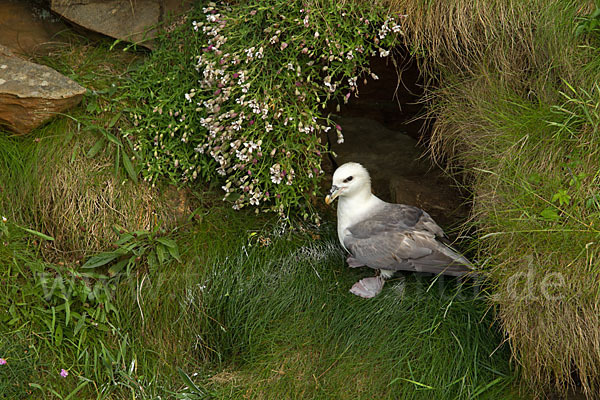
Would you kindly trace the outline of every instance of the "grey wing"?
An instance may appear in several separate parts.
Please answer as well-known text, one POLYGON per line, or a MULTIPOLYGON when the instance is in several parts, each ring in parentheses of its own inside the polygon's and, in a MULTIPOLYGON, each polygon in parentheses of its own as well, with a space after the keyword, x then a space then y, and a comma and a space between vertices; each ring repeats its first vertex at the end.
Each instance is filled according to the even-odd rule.
MULTIPOLYGON (((352 254, 357 261, 371 268, 397 271, 402 270, 420 272, 440 273, 457 276, 462 275, 471 270, 471 265, 468 260, 436 240, 436 234, 428 229, 424 230, 417 230, 401 226, 390 218, 386 221, 382 221, 378 218, 369 218, 350 227, 348 233, 344 239, 344 245, 352 254)), ((418 218, 413 227, 419 223, 418 218)))
POLYGON ((371 235, 374 230, 382 229, 391 230, 409 230, 429 232, 439 239, 446 239, 447 237, 442 229, 431 217, 428 213, 417 207, 400 204, 393 204, 387 203, 379 212, 369 217, 365 224, 358 224, 354 226, 353 232, 355 236, 371 235))

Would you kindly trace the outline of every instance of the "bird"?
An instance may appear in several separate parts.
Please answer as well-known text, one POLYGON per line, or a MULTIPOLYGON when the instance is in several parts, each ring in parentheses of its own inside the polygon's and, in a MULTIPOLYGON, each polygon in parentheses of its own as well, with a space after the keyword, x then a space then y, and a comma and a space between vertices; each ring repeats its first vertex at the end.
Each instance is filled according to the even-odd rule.
POLYGON ((474 270, 473 264, 465 257, 450 247, 448 238, 442 229, 427 212, 415 206, 385 202, 371 192, 371 178, 366 168, 355 162, 347 162, 334 171, 332 186, 324 201, 329 205, 338 198, 337 215, 337 231, 340 244, 349 254, 346 260, 349 267, 354 268, 366 266, 378 271, 376 276, 362 279, 353 285, 349 292, 364 298, 372 298, 381 292, 385 281, 399 271, 421 272, 454 276, 462 276, 474 270))

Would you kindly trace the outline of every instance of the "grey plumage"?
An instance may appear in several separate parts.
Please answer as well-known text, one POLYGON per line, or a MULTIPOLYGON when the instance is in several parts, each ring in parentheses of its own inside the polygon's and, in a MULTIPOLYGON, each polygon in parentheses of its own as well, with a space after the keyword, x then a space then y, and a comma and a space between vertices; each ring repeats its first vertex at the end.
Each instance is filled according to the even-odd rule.
POLYGON ((375 269, 380 269, 392 271, 405 271, 424 272, 457 276, 463 275, 471 270, 471 264, 462 256, 438 240, 447 238, 443 231, 426 212, 416 207, 398 204, 385 204, 379 211, 365 219, 348 227, 349 234, 344 238, 344 245, 351 254, 354 262, 375 269))

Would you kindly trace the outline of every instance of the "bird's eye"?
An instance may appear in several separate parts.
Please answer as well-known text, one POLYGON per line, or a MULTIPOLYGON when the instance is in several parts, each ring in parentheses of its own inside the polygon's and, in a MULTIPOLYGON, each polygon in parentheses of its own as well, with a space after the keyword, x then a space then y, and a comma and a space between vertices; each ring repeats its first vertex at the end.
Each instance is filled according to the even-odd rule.
POLYGON ((350 176, 348 177, 343 181, 346 183, 352 181, 353 177, 354 176, 350 176))

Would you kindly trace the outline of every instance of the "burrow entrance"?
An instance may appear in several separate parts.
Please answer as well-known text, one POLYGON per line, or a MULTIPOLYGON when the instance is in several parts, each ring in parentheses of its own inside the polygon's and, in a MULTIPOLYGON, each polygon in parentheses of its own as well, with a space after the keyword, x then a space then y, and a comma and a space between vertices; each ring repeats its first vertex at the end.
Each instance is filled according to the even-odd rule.
POLYGON ((402 71, 400 83, 394 62, 389 58, 373 57, 370 64, 372 72, 380 78, 375 80, 368 76, 367 85, 361 79, 358 98, 352 96, 347 105, 341 105, 338 112, 334 106, 328 110, 343 129, 344 143, 338 144, 334 133, 328 133, 332 151, 337 155, 332 162, 326 162, 325 171, 332 174, 336 166, 351 161, 362 163, 371 173, 374 194, 386 201, 418 206, 430 213, 435 220, 443 226, 448 227, 464 221, 470 212, 463 195, 457 188, 455 182, 428 158, 425 145, 429 135, 429 126, 423 117, 426 106, 420 101, 424 93, 423 80, 415 60, 407 54, 404 58, 395 57, 402 71))

